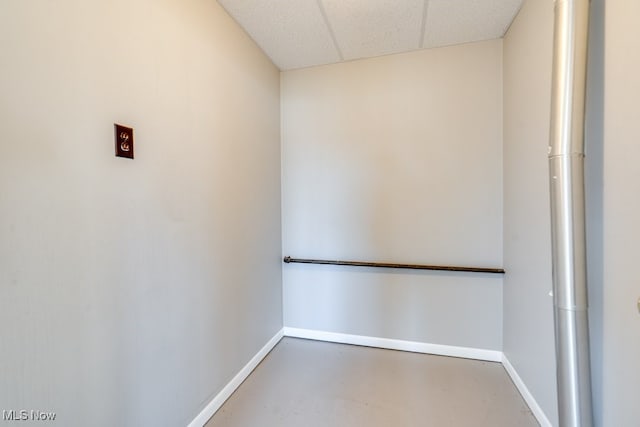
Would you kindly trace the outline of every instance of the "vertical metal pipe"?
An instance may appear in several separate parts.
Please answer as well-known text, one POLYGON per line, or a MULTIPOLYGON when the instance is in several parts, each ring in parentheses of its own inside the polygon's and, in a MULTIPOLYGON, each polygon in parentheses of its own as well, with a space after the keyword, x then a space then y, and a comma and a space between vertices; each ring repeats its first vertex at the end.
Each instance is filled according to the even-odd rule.
POLYGON ((560 427, 591 427, 593 423, 591 397, 589 341, 587 310, 586 259, 584 181, 584 130, 589 0, 555 0, 555 15, 552 101, 549 158, 552 236, 554 309, 558 394, 559 422, 560 427))

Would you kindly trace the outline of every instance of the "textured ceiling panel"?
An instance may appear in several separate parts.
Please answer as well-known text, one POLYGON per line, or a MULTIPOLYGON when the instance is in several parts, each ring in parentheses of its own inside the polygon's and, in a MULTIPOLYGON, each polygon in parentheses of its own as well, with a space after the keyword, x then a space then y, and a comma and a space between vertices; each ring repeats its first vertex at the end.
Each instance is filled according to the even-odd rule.
POLYGON ((420 48, 422 40, 422 27, 425 4, 425 0, 320 0, 341 51, 345 60, 382 55, 412 50, 420 48))
POLYGON ((286 70, 420 49, 499 38, 503 36, 524 0, 217 0, 228 12, 249 34, 281 70, 286 70))
POLYGON ((225 9, 248 33, 279 68, 283 70, 315 65, 337 62, 341 60, 318 4, 316 0, 217 0, 225 9))
POLYGON ((435 47, 498 38, 502 37, 520 8, 522 0, 428 0, 426 27, 423 48, 435 47))

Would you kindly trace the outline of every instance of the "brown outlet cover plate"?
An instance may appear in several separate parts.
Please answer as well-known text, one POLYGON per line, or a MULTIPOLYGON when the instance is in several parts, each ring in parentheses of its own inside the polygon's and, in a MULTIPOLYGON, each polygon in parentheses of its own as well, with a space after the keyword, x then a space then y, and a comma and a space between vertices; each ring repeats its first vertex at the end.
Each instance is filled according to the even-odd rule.
POLYGON ((114 124, 115 132, 115 155, 118 157, 122 157, 132 159, 134 158, 134 149, 133 128, 132 128, 117 124, 114 124))

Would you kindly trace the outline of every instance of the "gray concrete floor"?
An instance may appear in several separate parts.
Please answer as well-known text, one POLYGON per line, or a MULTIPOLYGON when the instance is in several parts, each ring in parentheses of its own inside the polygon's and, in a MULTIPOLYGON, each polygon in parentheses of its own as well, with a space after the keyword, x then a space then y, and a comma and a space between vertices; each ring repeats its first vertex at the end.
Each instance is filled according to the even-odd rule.
POLYGON ((386 427, 461 426, 514 427, 539 426, 500 363, 486 362, 288 338, 284 338, 210 420, 205 427, 386 427))

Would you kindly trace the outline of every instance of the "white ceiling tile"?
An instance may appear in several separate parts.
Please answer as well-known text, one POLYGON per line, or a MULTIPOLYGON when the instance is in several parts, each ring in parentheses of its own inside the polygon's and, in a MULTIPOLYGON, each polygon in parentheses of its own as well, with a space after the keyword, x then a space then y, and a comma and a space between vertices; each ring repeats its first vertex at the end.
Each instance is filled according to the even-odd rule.
POLYGON ((524 0, 217 0, 231 16, 242 26, 281 70, 285 70, 408 51, 497 38, 502 37, 518 11, 524 0))
POLYGON ((316 0, 217 0, 225 9, 247 32, 281 70, 285 70, 315 65, 338 62, 341 60, 319 6, 316 0))
POLYGON ((412 50, 420 48, 422 23, 425 4, 425 0, 319 0, 323 6, 330 25, 345 60, 376 56, 412 50))
POLYGON ((523 0, 428 0, 426 28, 424 36, 424 47, 435 47, 498 38, 502 37, 508 28, 519 9, 523 0))

